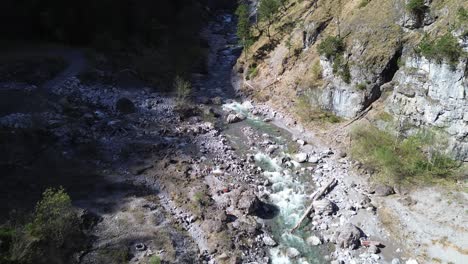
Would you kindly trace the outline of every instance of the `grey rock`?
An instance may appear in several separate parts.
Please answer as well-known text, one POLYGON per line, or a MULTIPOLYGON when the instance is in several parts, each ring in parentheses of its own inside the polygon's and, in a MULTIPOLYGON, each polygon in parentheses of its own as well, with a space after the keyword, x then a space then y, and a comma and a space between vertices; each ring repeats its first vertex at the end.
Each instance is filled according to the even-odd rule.
POLYGON ((315 246, 323 244, 322 243, 322 239, 318 238, 320 237, 314 236, 310 236, 310 237, 306 239, 307 244, 311 246, 315 246))
POLYGON ((315 155, 312 155, 308 157, 308 162, 315 164, 317 164, 320 160, 320 158, 319 157, 315 155))
POLYGON ((339 247, 344 248, 357 249, 360 245, 360 239, 363 235, 362 231, 357 227, 352 224, 349 223, 341 227, 337 234, 336 239, 336 243, 339 247))
POLYGON ((297 258, 300 254, 300 252, 295 248, 293 248, 291 247, 287 249, 287 253, 286 251, 288 257, 291 258, 297 258))
POLYGON ((268 235, 265 234, 262 239, 263 243, 267 246, 273 247, 277 245, 277 243, 273 238, 268 235))
POLYGON ((332 202, 327 199, 323 199, 319 200, 313 201, 313 208, 315 212, 315 214, 320 215, 330 215, 334 213, 335 211, 336 205, 332 202))
POLYGON ((303 163, 307 161, 308 155, 307 153, 299 153, 294 156, 294 160, 300 163, 303 163))
POLYGON ((261 202, 257 196, 252 192, 250 191, 245 191, 247 192, 243 192, 237 204, 238 209, 245 211, 248 214, 253 214, 253 213, 261 208, 261 202))
POLYGON ((374 190, 376 196, 388 196, 394 194, 395 194, 393 187, 386 185, 377 185, 374 190))
POLYGON ((401 264, 401 261, 399 259, 396 258, 392 259, 392 260, 391 264, 401 264))
POLYGON ((230 124, 232 123, 236 123, 244 120, 247 117, 237 114, 229 114, 226 119, 226 122, 230 124))

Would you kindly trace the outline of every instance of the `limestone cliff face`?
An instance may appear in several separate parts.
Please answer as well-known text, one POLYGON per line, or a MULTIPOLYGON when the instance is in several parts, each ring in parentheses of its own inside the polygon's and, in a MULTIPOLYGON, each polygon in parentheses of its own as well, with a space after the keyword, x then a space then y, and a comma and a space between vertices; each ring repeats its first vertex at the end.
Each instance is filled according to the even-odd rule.
POLYGON ((467 58, 468 44, 465 30, 468 25, 458 17, 457 11, 462 7, 468 10, 468 2, 461 0, 426 0, 421 12, 415 14, 407 9, 408 0, 316 0, 310 1, 290 0, 286 6, 278 13, 277 18, 271 29, 272 34, 271 39, 254 29, 254 35, 258 36, 255 42, 239 59, 236 68, 244 80, 243 91, 256 99, 267 101, 293 113, 299 97, 306 97, 312 108, 318 108, 345 118, 352 118, 377 101, 384 104, 384 109, 398 120, 416 128, 434 128, 448 136, 451 149, 456 157, 463 160, 468 160, 467 58), (448 32, 455 37, 464 51, 459 57, 456 69, 444 61, 434 62, 415 52, 424 35, 438 37, 448 32), (336 67, 335 58, 328 58, 320 54, 316 47, 329 36, 338 36, 343 40, 344 50, 341 54, 342 66, 336 67))
POLYGON ((385 106, 389 113, 393 114, 399 121, 418 127, 436 128, 447 133, 449 140, 449 147, 455 156, 461 160, 468 161, 468 85, 465 74, 465 69, 466 61, 461 61, 455 70, 446 64, 442 64, 430 63, 426 58, 408 58, 403 68, 397 72, 393 80, 394 87, 390 95, 385 101, 385 106))

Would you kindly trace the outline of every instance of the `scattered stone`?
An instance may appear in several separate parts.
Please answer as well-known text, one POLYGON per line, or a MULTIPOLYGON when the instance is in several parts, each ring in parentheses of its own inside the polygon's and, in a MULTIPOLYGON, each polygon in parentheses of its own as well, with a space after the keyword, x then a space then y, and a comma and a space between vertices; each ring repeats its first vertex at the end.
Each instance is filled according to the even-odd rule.
POLYGON ((347 157, 347 153, 345 152, 340 152, 339 155, 342 159, 343 158, 347 157))
POLYGON ((306 241, 308 245, 313 246, 321 245, 322 244, 322 240, 319 237, 315 236, 310 236, 306 241))
POLYGON ((300 252, 295 248, 293 248, 291 247, 287 249, 287 256, 290 258, 297 258, 300 254, 300 252))

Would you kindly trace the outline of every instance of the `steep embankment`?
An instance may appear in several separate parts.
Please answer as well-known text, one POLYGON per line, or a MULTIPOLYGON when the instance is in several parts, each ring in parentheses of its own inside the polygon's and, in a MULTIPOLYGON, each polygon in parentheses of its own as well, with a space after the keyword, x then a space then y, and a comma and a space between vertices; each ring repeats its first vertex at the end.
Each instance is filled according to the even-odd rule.
POLYGON ((238 61, 237 70, 245 80, 242 90, 259 100, 265 101, 287 110, 302 120, 329 119, 331 114, 346 118, 352 118, 377 101, 380 109, 380 116, 390 113, 397 121, 391 122, 387 127, 407 135, 421 128, 435 128, 448 139, 449 150, 455 158, 466 161, 468 157, 467 131, 468 127, 466 112, 468 112, 466 70, 468 44, 465 30, 467 25, 466 14, 468 7, 466 1, 389 1, 385 0, 359 1, 290 1, 276 13, 274 22, 270 28, 271 38, 265 34, 266 22, 261 22, 253 29, 254 43, 238 61), (304 105, 314 109, 306 118, 300 116, 304 105))

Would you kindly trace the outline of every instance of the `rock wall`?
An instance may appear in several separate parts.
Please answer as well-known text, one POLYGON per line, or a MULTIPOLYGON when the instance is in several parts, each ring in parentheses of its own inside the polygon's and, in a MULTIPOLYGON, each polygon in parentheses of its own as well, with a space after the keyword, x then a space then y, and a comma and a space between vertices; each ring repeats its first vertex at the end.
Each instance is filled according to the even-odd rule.
POLYGON ((386 99, 385 104, 386 109, 398 119, 413 126, 420 127, 436 128, 445 133, 449 140, 449 148, 457 159, 468 161, 468 84, 465 72, 466 60, 459 63, 456 69, 452 69, 449 65, 432 63, 424 58, 411 57, 406 60, 405 67, 398 71, 393 81, 394 88, 390 96, 386 99))
MULTIPOLYGON (((254 27, 255 43, 240 57, 235 70, 241 75, 245 85, 240 85, 245 94, 253 96, 262 101, 270 101, 275 107, 282 108, 294 114, 300 101, 296 98, 306 96, 311 108, 327 111, 348 119, 353 118, 378 100, 379 104, 383 102, 385 110, 412 129, 429 128, 443 132, 448 140, 455 157, 468 161, 467 132, 467 85, 466 80, 467 66, 468 38, 463 37, 467 22, 460 17, 458 10, 462 7, 468 9, 467 1, 455 0, 424 0, 424 12, 417 15, 407 8, 408 1, 373 0, 362 6, 362 1, 350 1, 326 0, 308 1, 290 0, 278 14, 277 19, 271 27, 272 37, 268 38, 254 27), (428 34, 432 38, 439 38, 446 33, 451 33, 458 41, 465 53, 460 56, 457 68, 452 70, 448 64, 438 65, 416 55, 416 50, 424 35, 428 34), (319 53, 319 45, 329 36, 342 38, 343 51, 334 54, 342 60, 333 70, 333 56, 329 60, 319 53), (385 91, 385 98, 381 97, 385 91), (316 65, 320 66, 318 71, 316 65)), ((265 26, 260 22, 260 28, 265 26)))

